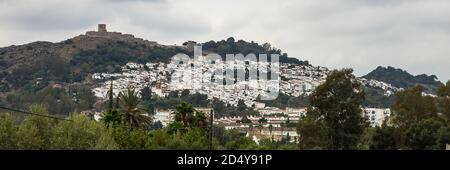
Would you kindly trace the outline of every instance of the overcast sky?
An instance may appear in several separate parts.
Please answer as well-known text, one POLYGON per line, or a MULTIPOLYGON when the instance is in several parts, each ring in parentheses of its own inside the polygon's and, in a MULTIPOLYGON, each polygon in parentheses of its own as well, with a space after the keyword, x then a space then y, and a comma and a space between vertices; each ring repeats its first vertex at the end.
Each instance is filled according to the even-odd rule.
POLYGON ((40 40, 56 42, 81 34, 89 30, 95 30, 98 23, 106 23, 109 30, 128 33, 164 44, 180 44, 188 40, 203 42, 211 40, 221 40, 231 36, 240 39, 262 43, 267 42, 297 58, 310 61, 314 65, 319 65, 334 68, 350 67, 355 69, 355 73, 360 76, 365 74, 379 66, 392 66, 404 69, 414 74, 435 74, 443 81, 450 80, 450 1, 446 0, 188 0, 75 0, 71 1, 53 0, 0 0, 0 47, 22 44, 40 40))

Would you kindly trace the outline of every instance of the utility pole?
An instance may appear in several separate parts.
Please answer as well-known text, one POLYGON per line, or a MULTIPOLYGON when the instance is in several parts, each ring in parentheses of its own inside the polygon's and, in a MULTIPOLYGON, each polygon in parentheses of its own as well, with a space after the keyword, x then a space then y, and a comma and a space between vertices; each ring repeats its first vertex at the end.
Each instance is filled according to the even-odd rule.
POLYGON ((213 150, 213 127, 214 113, 214 109, 211 109, 210 114, 210 120, 209 125, 210 123, 209 135, 208 148, 209 150, 213 150))

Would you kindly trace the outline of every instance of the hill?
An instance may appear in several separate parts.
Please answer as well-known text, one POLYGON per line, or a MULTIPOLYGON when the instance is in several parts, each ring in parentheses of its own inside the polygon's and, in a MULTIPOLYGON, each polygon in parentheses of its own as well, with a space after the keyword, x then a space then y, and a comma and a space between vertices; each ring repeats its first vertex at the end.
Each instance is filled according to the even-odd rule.
MULTIPOLYGON (((90 31, 85 34, 58 43, 44 42, 36 42, 23 45, 0 48, 0 94, 15 90, 19 90, 26 87, 28 91, 37 91, 53 83, 67 83, 82 82, 93 73, 100 72, 115 72, 120 71, 120 67, 129 62, 134 62, 144 64, 147 62, 169 62, 171 57, 178 53, 184 53, 193 56, 193 47, 191 43, 198 44, 192 41, 187 42, 182 46, 172 46, 162 45, 155 42, 141 39, 129 34, 123 34, 119 32, 107 32, 104 26, 97 31, 90 31)), ((290 58, 280 50, 272 47, 268 43, 261 45, 254 42, 248 42, 241 40, 235 42, 233 37, 226 40, 218 41, 211 41, 204 43, 200 43, 197 45, 203 45, 205 53, 212 52, 220 54, 224 57, 228 53, 232 54, 241 53, 245 54, 252 53, 258 54, 262 53, 273 54, 275 53, 280 54, 280 61, 283 62, 301 64, 308 64, 308 62, 304 62, 294 58, 290 58)))
POLYGON ((434 93, 438 86, 442 84, 434 74, 429 76, 425 74, 417 75, 415 76, 411 74, 404 70, 396 68, 390 66, 384 67, 379 66, 374 70, 368 74, 362 77, 364 78, 376 80, 391 84, 393 86, 400 88, 410 88, 418 85, 422 85, 426 88, 428 92, 434 93))
MULTIPOLYGON (((224 40, 199 43, 192 41, 188 41, 179 46, 165 45, 135 37, 129 34, 123 34, 119 32, 108 32, 104 26, 97 31, 91 31, 64 41, 55 43, 41 41, 23 45, 0 48, 0 104, 10 105, 16 108, 24 108, 33 103, 42 103, 55 113, 68 113, 76 110, 81 111, 95 108, 99 97, 93 92, 98 87, 102 93, 111 86, 103 80, 96 80, 94 75, 118 75, 124 79, 120 83, 134 82, 137 75, 133 75, 137 71, 126 68, 128 63, 136 63, 143 66, 141 72, 147 74, 157 75, 165 73, 168 69, 158 67, 162 63, 168 63, 174 54, 183 53, 192 56, 194 45, 202 45, 204 54, 216 53, 225 58, 226 54, 279 54, 282 67, 281 97, 274 101, 265 103, 269 106, 285 107, 290 106, 303 106, 307 104, 305 96, 311 93, 315 87, 325 80, 328 69, 320 66, 313 66, 307 61, 302 61, 289 56, 281 50, 273 47, 269 43, 259 44, 252 41, 236 40, 232 37, 224 40), (148 63, 157 64, 152 66, 154 70, 148 67, 148 63)), ((392 100, 392 94, 396 92, 398 87, 403 88, 410 87, 420 84, 433 91, 440 83, 435 76, 420 75, 414 76, 400 69, 379 67, 361 80, 368 90, 368 99, 364 105, 371 107, 389 107, 392 100)), ((165 81, 154 82, 159 87, 166 86, 165 81)), ((171 89, 164 89, 165 93, 171 89)), ((152 78, 164 76, 153 76, 152 78)))

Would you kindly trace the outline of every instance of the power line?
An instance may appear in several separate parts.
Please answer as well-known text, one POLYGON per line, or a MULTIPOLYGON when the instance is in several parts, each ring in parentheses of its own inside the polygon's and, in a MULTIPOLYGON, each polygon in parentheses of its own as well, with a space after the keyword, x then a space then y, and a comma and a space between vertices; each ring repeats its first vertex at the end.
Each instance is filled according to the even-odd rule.
POLYGON ((0 109, 7 110, 19 113, 25 113, 23 114, 33 115, 49 118, 54 119, 68 121, 72 121, 67 119, 62 118, 54 117, 46 115, 39 114, 26 111, 16 109, 12 108, 4 107, 5 106, 0 106, 0 109))

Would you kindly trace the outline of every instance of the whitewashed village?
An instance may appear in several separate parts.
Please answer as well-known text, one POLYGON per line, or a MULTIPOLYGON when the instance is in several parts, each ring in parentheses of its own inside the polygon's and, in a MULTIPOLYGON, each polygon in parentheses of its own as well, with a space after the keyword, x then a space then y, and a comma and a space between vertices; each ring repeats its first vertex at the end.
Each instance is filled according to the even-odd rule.
MULTIPOLYGON (((307 112, 307 108, 293 108, 289 107, 285 108, 269 107, 262 103, 257 101, 258 96, 267 89, 277 89, 281 93, 291 96, 306 96, 312 93, 315 88, 324 82, 329 71, 327 68, 283 63, 279 67, 279 80, 261 80, 249 79, 249 80, 225 85, 217 83, 204 83, 212 77, 219 79, 224 78, 213 74, 218 69, 223 69, 223 65, 212 64, 197 68, 164 63, 147 63, 145 64, 129 63, 122 67, 122 72, 118 73, 96 73, 92 75, 92 79, 103 83, 92 90, 98 98, 106 99, 112 81, 115 95, 132 85, 137 91, 147 86, 151 87, 151 91, 156 95, 163 97, 167 96, 171 91, 190 89, 190 93, 197 93, 206 94, 209 99, 217 98, 230 105, 236 106, 239 100, 243 100, 247 106, 255 109, 260 115, 247 117, 252 123, 241 123, 243 116, 227 117, 214 117, 214 124, 224 126, 226 130, 233 129, 241 131, 253 139, 256 143, 263 138, 279 141, 284 139, 288 139, 292 142, 298 142, 298 136, 296 127, 286 127, 286 123, 296 123, 307 112)), ((362 114, 369 122, 371 126, 380 126, 386 118, 390 116, 390 108, 362 108, 363 112, 362 114)), ((358 78, 363 85, 384 89, 386 95, 392 95, 400 89, 383 82, 358 78)), ((156 109, 154 117, 155 121, 160 121, 164 127, 173 120, 172 114, 174 110, 160 109, 156 109)), ((195 108, 208 114, 214 109, 208 108, 195 108)), ((253 65, 267 65, 268 63, 258 63, 253 65)), ((95 117, 99 121, 100 115, 98 112, 95 117)))

